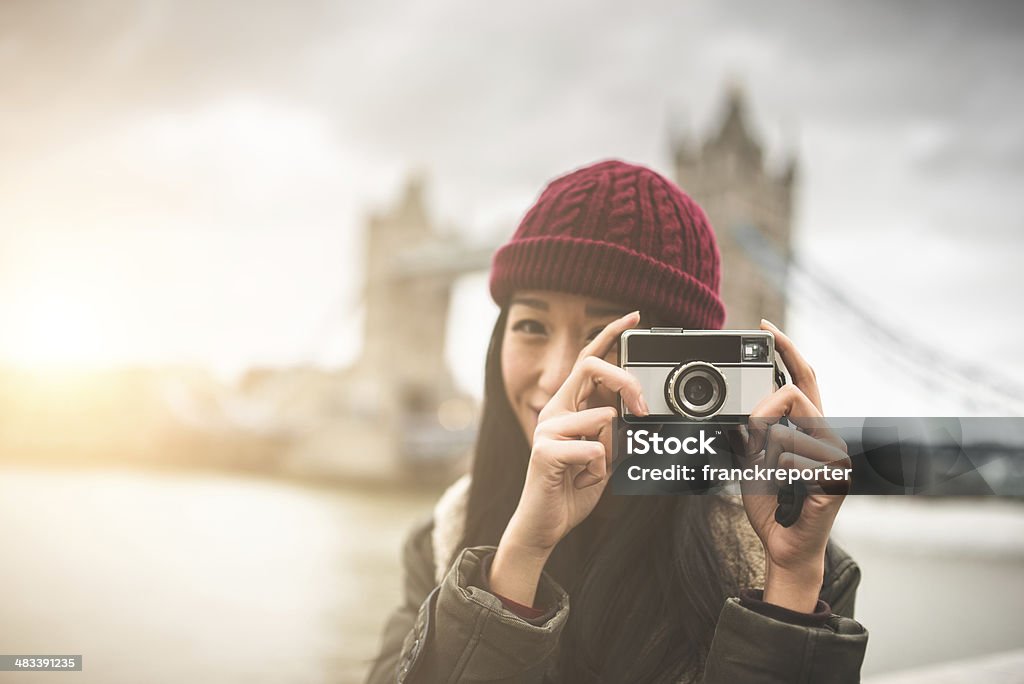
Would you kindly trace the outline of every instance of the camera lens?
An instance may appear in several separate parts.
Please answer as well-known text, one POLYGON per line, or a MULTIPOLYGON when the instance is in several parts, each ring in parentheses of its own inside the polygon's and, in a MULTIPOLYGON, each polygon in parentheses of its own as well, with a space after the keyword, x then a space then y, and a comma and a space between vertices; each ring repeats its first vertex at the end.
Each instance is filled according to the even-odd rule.
POLYGON ((708 362, 694 361, 681 364, 674 369, 666 379, 665 392, 666 403, 679 415, 694 419, 708 419, 719 413, 725 405, 727 392, 726 379, 720 370, 708 362))
POLYGON ((712 387, 710 382, 706 377, 700 376, 690 378, 685 384, 683 391, 684 396, 688 402, 694 405, 704 405, 712 395, 712 387))

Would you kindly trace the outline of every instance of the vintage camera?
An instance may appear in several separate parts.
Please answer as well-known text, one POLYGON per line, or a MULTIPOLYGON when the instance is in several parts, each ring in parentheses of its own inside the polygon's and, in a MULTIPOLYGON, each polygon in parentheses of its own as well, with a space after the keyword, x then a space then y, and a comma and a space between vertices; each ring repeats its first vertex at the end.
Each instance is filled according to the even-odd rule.
POLYGON ((677 328, 628 329, 621 335, 620 366, 639 380, 650 411, 649 416, 641 418, 631 413, 624 404, 621 408, 621 417, 630 422, 669 422, 714 420, 725 423, 744 423, 753 408, 785 381, 776 361, 773 335, 765 331, 684 330, 677 328))

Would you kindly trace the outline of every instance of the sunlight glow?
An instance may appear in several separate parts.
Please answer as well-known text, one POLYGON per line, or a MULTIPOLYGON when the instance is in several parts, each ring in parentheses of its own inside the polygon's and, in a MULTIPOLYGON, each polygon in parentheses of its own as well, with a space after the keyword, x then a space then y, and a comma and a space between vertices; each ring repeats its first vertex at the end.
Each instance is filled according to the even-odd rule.
POLYGON ((7 318, 4 323, 3 361, 30 368, 74 367, 107 364, 117 360, 105 355, 104 327, 99 319, 93 288, 83 287, 69 279, 54 277, 38 277, 44 274, 38 274, 28 282, 20 284, 12 295, 7 318))

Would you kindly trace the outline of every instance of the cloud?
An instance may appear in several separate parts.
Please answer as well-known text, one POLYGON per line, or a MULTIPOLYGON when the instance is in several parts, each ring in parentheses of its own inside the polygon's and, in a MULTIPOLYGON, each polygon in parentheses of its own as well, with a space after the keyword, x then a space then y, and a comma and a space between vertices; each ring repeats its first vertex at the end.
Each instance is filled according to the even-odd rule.
MULTIPOLYGON (((801 160, 799 239, 807 250, 850 237, 845 256, 859 266, 894 232, 911 242, 935 234, 969 260, 984 261, 997 240, 1006 253, 1019 253, 1023 242, 1016 189, 1024 179, 1024 129, 1018 121, 1024 98, 1024 5, 1015 2, 811 3, 648 2, 482 3, 474 1, 333 3, 153 1, 128 4, 111 0, 82 6, 13 1, 0 4, 0 138, 6 163, 0 170, 6 216, 45 218, 53 199, 77 209, 125 252, 138 248, 125 214, 157 225, 169 216, 203 217, 181 230, 219 236, 217 255, 250 254, 235 264, 240 281, 255 279, 267 259, 248 249, 291 255, 290 298, 326 287, 328 255, 345 248, 334 230, 355 232, 360 215, 388 200, 410 168, 428 172, 431 209, 442 223, 469 232, 508 233, 548 178, 596 158, 619 155, 669 171, 668 134, 682 111, 693 135, 702 135, 717 117, 724 83, 737 76, 749 93, 753 126, 776 161, 794 144, 801 160), (290 225, 321 226, 295 234, 290 225)), ((960 284, 922 254, 915 272, 933 282, 937 296, 959 301, 960 284)), ((10 222, 0 226, 0 254, 9 260, 26 237, 10 222)), ((971 287, 1004 288, 1001 270, 971 287)), ((300 328, 321 314, 306 309, 301 323, 281 327, 300 328)), ((302 306, 327 306, 314 296, 302 306)), ((1007 315, 1018 331, 1024 323, 1007 315)))

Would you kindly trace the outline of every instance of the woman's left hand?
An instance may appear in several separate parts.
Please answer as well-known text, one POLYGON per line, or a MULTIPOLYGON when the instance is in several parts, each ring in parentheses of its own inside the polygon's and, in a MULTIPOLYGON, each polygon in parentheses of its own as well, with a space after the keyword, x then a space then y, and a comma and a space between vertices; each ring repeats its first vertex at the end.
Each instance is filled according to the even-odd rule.
POLYGON ((751 413, 748 426, 746 468, 757 464, 764 468, 834 470, 830 475, 841 479, 821 479, 816 483, 806 483, 807 494, 800 517, 791 527, 784 527, 775 520, 777 497, 765 490, 764 483, 742 483, 743 502, 749 520, 765 549, 765 601, 800 612, 814 612, 823 580, 825 550, 833 523, 850 484, 839 470, 851 467, 846 445, 822 420, 821 400, 814 372, 788 337, 766 320, 760 327, 774 334, 776 350, 790 372, 792 383, 777 390, 760 402, 751 413), (786 416, 795 427, 779 425, 781 416, 786 416))

